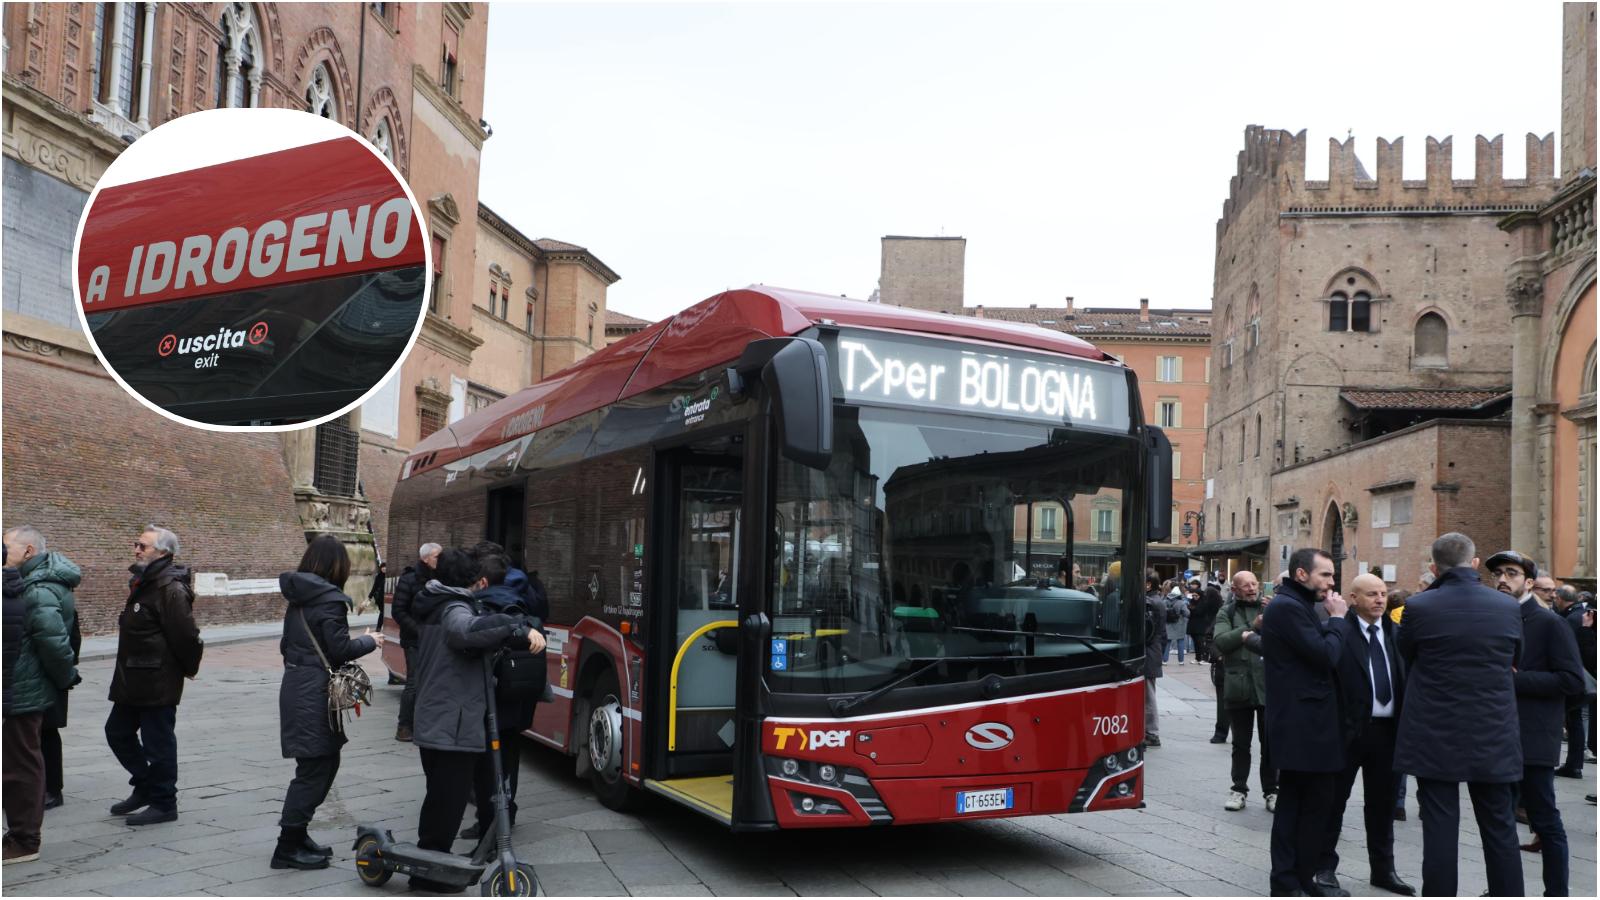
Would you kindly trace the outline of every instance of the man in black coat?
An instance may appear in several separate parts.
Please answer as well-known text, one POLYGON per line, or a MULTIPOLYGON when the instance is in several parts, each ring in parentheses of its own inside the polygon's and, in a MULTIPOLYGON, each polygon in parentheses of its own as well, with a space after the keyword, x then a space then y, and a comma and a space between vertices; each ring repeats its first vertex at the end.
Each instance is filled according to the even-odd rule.
POLYGON ((434 570, 442 547, 432 542, 420 545, 417 565, 406 567, 397 581, 391 604, 391 614, 399 629, 400 644, 404 655, 406 670, 406 680, 401 698, 395 740, 410 742, 413 734, 414 712, 418 683, 416 656, 421 626, 413 612, 413 598, 434 576, 434 570))
POLYGON ((1467 783, 1483 848, 1489 892, 1493 896, 1523 896, 1523 879, 1515 825, 1513 790, 1524 774, 1521 741, 1507 725, 1518 715, 1513 673, 1522 649, 1522 622, 1515 601, 1480 583, 1475 545, 1467 536, 1453 532, 1440 536, 1431 547, 1433 584, 1409 598, 1397 640, 1407 673, 1406 697, 1397 738, 1395 770, 1417 778, 1417 797, 1423 829, 1423 894, 1431 897, 1456 895, 1460 783, 1467 783))
POLYGON ((1346 746, 1347 764, 1336 785, 1334 814, 1328 821, 1325 846, 1314 881, 1320 888, 1339 888, 1336 873, 1339 861, 1336 845, 1358 768, 1362 774, 1365 833, 1372 885, 1400 895, 1415 896, 1415 889, 1400 878, 1394 867, 1392 807, 1397 785, 1393 765, 1397 723, 1404 695, 1404 669, 1395 641, 1395 625, 1386 615, 1389 588, 1380 577, 1365 572, 1352 580, 1349 590, 1349 610, 1344 620, 1332 620, 1346 631, 1338 671, 1342 737, 1346 746))
POLYGON ((1554 769, 1560 760, 1565 711, 1569 698, 1583 695, 1584 687, 1577 644, 1566 622, 1542 606, 1531 589, 1538 572, 1533 561, 1510 549, 1493 555, 1486 563, 1498 591, 1518 601, 1523 637, 1521 657, 1514 676, 1523 763, 1520 799, 1540 845, 1545 896, 1567 896, 1568 879, 1568 843, 1554 793, 1554 769))
POLYGON ((1332 815, 1337 777, 1346 764, 1339 730, 1340 716, 1335 680, 1345 634, 1337 625, 1320 622, 1313 607, 1325 604, 1330 617, 1343 617, 1348 607, 1333 587, 1333 560, 1322 550, 1307 548, 1295 551, 1289 562, 1289 572, 1263 614, 1262 639, 1266 681, 1266 725, 1274 763, 1278 768, 1278 795, 1271 835, 1271 894, 1276 895, 1349 896, 1343 889, 1319 887, 1313 878, 1323 847, 1325 822, 1332 815))
POLYGON ((177 744, 174 725, 185 679, 197 675, 204 645, 192 615, 193 596, 191 571, 174 560, 179 548, 177 536, 170 530, 152 524, 142 532, 134 545, 136 562, 131 566, 130 593, 119 619, 117 656, 109 692, 112 709, 104 728, 109 748, 130 775, 131 796, 109 807, 112 815, 127 815, 126 825, 134 826, 176 821, 177 744))
MULTIPOLYGON (((1209 662, 1211 679, 1216 699, 1216 718, 1214 732, 1209 742, 1216 744, 1227 743, 1229 729, 1229 719, 1224 702, 1224 684, 1225 668, 1220 655, 1214 645, 1213 628, 1216 616, 1225 601, 1219 585, 1208 583, 1200 591, 1200 600, 1191 614, 1189 633, 1194 637, 1197 657, 1209 662)), ((1198 578, 1191 581, 1191 590, 1200 582, 1198 578)))
POLYGON ((1156 695, 1156 680, 1162 677, 1161 649, 1165 632, 1165 622, 1167 602, 1159 589, 1159 580, 1152 571, 1146 578, 1145 611, 1145 637, 1146 647, 1145 674, 1146 698, 1145 721, 1145 747, 1156 748, 1161 746, 1159 735, 1159 713, 1156 695))
MULTIPOLYGON (((1553 611, 1562 617, 1574 635, 1584 670, 1593 678, 1596 667, 1596 650, 1594 613, 1587 603, 1582 602, 1580 592, 1570 584, 1559 588, 1555 595, 1553 611)), ((1568 749, 1565 763, 1554 771, 1557 776, 1582 779, 1585 748, 1589 741, 1584 722, 1586 706, 1592 718, 1595 695, 1588 694, 1569 701, 1566 714, 1566 725, 1568 749)))

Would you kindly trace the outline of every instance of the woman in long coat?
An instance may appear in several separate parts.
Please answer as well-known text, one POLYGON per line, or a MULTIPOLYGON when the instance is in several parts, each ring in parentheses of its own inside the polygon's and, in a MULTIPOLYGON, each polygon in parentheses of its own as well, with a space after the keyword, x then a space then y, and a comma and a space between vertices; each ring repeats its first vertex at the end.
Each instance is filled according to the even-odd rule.
POLYGON ((288 789, 280 822, 280 835, 270 863, 272 868, 318 869, 328 867, 332 849, 311 841, 307 828, 317 808, 327 796, 340 763, 340 750, 348 739, 330 724, 327 689, 329 677, 317 647, 333 668, 372 652, 383 643, 381 632, 351 638, 347 617, 353 601, 342 591, 350 569, 349 557, 338 537, 321 534, 309 544, 297 571, 280 574, 280 588, 287 604, 280 649, 286 666, 280 689, 280 735, 283 757, 296 759, 296 773, 288 789))

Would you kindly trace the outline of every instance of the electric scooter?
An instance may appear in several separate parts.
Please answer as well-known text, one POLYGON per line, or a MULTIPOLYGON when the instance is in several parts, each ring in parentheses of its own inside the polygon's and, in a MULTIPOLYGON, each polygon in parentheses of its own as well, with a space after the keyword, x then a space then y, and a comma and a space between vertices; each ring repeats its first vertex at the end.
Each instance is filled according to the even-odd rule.
POLYGON ((359 824, 353 848, 358 875, 363 883, 372 887, 383 886, 396 872, 459 888, 479 883, 491 860, 498 861, 493 871, 480 885, 481 896, 537 897, 540 890, 532 865, 516 861, 511 845, 507 789, 501 762, 493 669, 495 654, 484 654, 484 687, 488 701, 487 726, 495 788, 492 800, 495 815, 492 825, 481 837, 472 855, 468 856, 420 848, 414 843, 397 842, 391 830, 372 824, 359 824))

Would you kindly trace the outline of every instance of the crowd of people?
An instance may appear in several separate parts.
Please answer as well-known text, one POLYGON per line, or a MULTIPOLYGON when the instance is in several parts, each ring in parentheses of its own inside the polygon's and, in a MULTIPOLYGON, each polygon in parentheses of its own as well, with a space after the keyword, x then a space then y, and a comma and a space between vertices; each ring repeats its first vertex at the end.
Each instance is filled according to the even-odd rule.
MULTIPOLYGON (((416 745, 426 785, 418 826, 420 848, 450 852, 469 800, 477 807, 476 823, 458 836, 477 839, 492 827, 495 786, 485 722, 489 702, 496 704, 507 804, 514 820, 520 732, 543 695, 545 597, 537 582, 515 567, 502 547, 486 541, 467 549, 445 549, 429 543, 398 581, 394 606, 408 673, 397 738, 416 745), (539 677, 498 677, 492 697, 484 679, 484 657, 539 677)), ((38 859, 45 810, 63 804, 59 730, 65 723, 68 691, 82 680, 77 671, 80 643, 74 593, 81 571, 30 525, 5 532, 4 569, 4 862, 38 859)), ((199 673, 205 647, 193 617, 192 573, 178 561, 179 539, 170 529, 151 524, 135 539, 127 598, 119 616, 117 653, 109 687, 111 710, 104 729, 107 746, 129 774, 130 795, 109 808, 129 826, 149 826, 178 820, 176 720, 185 682, 199 673)), ((354 604, 344 590, 352 564, 342 541, 325 534, 310 541, 296 570, 279 576, 285 611, 280 647, 284 668, 278 696, 281 755, 294 760, 270 867, 311 869, 328 867, 332 849, 311 839, 308 827, 338 775, 346 719, 330 701, 329 686, 337 669, 383 646, 381 629, 352 636, 348 619, 354 604)), ((441 892, 459 890, 413 877, 413 887, 441 892)))
MULTIPOLYGON (((1163 622, 1146 646, 1146 685, 1153 685, 1170 645, 1194 634, 1197 615, 1209 622, 1210 646, 1195 640, 1196 661, 1211 661, 1217 706, 1213 743, 1232 741, 1231 785, 1223 805, 1230 812, 1246 808, 1253 759, 1264 806, 1273 815, 1270 887, 1272 895, 1342 896, 1337 847, 1346 805, 1360 775, 1370 884, 1400 895, 1416 894, 1394 866, 1394 822, 1405 820, 1406 778, 1415 778, 1423 837, 1422 893, 1433 897, 1456 894, 1460 786, 1465 783, 1478 825, 1491 896, 1523 895, 1522 851, 1539 854, 1545 896, 1566 896, 1570 850, 1555 797, 1554 777, 1582 778, 1583 763, 1594 760, 1596 631, 1593 596, 1557 582, 1524 555, 1507 549, 1488 558, 1484 580, 1476 548, 1467 536, 1450 532, 1433 542, 1430 567, 1415 594, 1393 591, 1377 572, 1357 575, 1342 594, 1334 588, 1334 561, 1321 549, 1296 550, 1268 599, 1251 571, 1235 573, 1224 592, 1214 578, 1164 585, 1152 576, 1147 583, 1146 620, 1163 622), (1517 822, 1529 824, 1534 838, 1519 846, 1517 822)), ((1147 746, 1160 747, 1151 709, 1147 712, 1147 746)))

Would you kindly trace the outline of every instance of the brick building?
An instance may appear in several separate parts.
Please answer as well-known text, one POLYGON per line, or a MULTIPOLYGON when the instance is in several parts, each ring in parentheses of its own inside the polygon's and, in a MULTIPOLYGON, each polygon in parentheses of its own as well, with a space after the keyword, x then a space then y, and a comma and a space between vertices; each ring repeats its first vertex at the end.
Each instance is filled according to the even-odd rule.
POLYGON ((960 313, 964 306, 964 262, 966 242, 963 237, 919 237, 890 235, 881 239, 880 285, 875 294, 876 301, 889 305, 906 306, 939 312, 960 313))
MULTIPOLYGON (((981 305, 964 311, 971 315, 1026 323, 1079 336, 1126 363, 1138 377, 1146 422, 1161 426, 1173 445, 1173 474, 1172 541, 1148 547, 1149 561, 1164 578, 1191 566, 1190 550, 1206 538, 1207 524, 1203 518, 1206 419, 1209 409, 1211 312, 1206 309, 1152 309, 1144 298, 1138 309, 1077 307, 1070 296, 1063 307, 997 307, 981 305)), ((1078 541, 1092 541, 1092 510, 1075 510, 1074 521, 1084 533, 1074 536, 1078 541)), ((1042 520, 1035 522, 1036 530, 1044 525, 1042 520)))
MULTIPOLYGON (((1341 579, 1353 577, 1358 563, 1393 564, 1399 584, 1414 582, 1420 560, 1387 553, 1394 536, 1363 545, 1359 522, 1397 504, 1439 511, 1430 527, 1463 530, 1487 546, 1501 530, 1505 511, 1453 510, 1435 495, 1458 483, 1435 463, 1451 453, 1441 442, 1456 432, 1424 429, 1397 443, 1376 439, 1438 418, 1488 419, 1504 413, 1512 380, 1510 324, 1504 312, 1504 271, 1518 253, 1497 222, 1510 214, 1540 209, 1556 192, 1553 136, 1528 136, 1526 177, 1503 177, 1500 138, 1478 138, 1474 180, 1451 179, 1452 139, 1428 140, 1425 177, 1409 180, 1401 170, 1402 141, 1378 140, 1376 178, 1356 159, 1354 139, 1330 142, 1329 180, 1305 180, 1305 135, 1250 127, 1217 229, 1214 298, 1212 413, 1208 429, 1207 521, 1216 523, 1213 542, 1202 549, 1232 570, 1246 565, 1267 578, 1276 575, 1293 546, 1317 545, 1333 551, 1341 579), (1434 447, 1410 451, 1414 465, 1400 469, 1395 447, 1434 447), (1348 472, 1349 478, 1321 478, 1333 471, 1348 472)), ((1505 429, 1486 429, 1482 433, 1504 441, 1505 429)))
POLYGON ((309 533, 336 532, 352 547, 358 575, 346 586, 353 597, 365 593, 372 561, 369 521, 382 537, 390 488, 405 453, 431 419, 447 415, 452 374, 465 372, 480 339, 470 333, 476 218, 458 212, 476 209, 487 19, 485 4, 69 3, 4 6, 4 193, 5 521, 35 524, 85 569, 80 603, 86 634, 111 630, 124 595, 132 539, 147 521, 172 527, 184 542, 182 557, 199 573, 196 615, 204 622, 260 620, 280 613, 275 576, 296 564, 309 533), (400 376, 353 414, 318 428, 280 434, 226 434, 179 427, 140 406, 101 371, 78 325, 69 272, 76 223, 95 181, 128 142, 178 115, 219 106, 273 106, 305 109, 337 120, 367 137, 395 162, 424 206, 435 253, 434 306, 400 376))
POLYGON ((467 414, 549 376, 611 342, 610 312, 606 307, 607 288, 620 278, 586 249, 551 239, 532 240, 480 202, 477 258, 479 283, 473 297, 474 332, 486 341, 473 360, 467 384, 467 414))
POLYGON ((1547 565, 1557 578, 1595 588, 1595 547, 1596 465, 1595 414, 1596 374, 1595 232, 1596 160, 1596 3, 1568 3, 1563 6, 1561 190, 1538 210, 1513 214, 1500 223, 1518 251, 1505 276, 1514 339, 1511 484, 1511 543, 1547 565))

